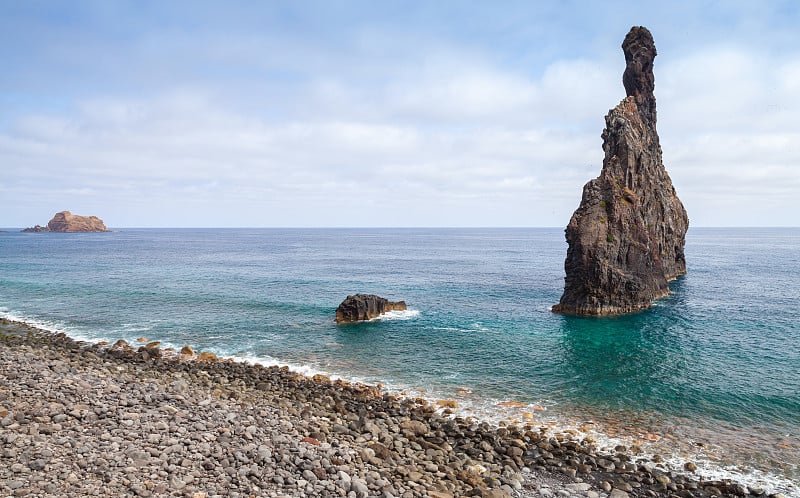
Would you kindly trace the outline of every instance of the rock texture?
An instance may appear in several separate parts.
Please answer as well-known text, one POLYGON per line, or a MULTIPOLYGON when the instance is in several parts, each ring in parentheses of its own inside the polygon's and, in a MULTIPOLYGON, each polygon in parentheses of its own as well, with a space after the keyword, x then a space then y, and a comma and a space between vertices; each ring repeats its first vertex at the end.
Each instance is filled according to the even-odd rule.
POLYGON ((336 322, 340 323, 344 323, 367 320, 377 317, 389 311, 402 311, 407 309, 405 301, 393 302, 376 295, 360 294, 348 296, 338 307, 336 311, 336 322))
POLYGON ((86 216, 74 215, 68 211, 63 211, 55 214, 46 227, 38 225, 34 227, 24 229, 23 232, 105 232, 109 231, 101 219, 95 216, 86 216))
POLYGON ((699 497, 781 496, 769 490, 745 487, 730 481, 701 480, 645 458, 640 447, 603 449, 573 430, 564 434, 538 422, 501 427, 440 409, 423 399, 398 398, 373 386, 350 384, 321 375, 306 378, 283 367, 265 367, 226 360, 193 358, 156 347, 132 347, 125 342, 86 344, 0 318, 0 496, 47 497, 120 496, 210 498, 222 497, 323 498, 458 498, 463 497, 504 498, 699 497))
POLYGON ((688 218, 662 162, 662 154, 656 127, 656 100, 654 94, 653 62, 657 52, 651 34, 645 27, 632 27, 622 45, 626 61, 623 82, 627 96, 605 117, 606 127, 602 134, 605 156, 600 176, 584 185, 582 200, 566 228, 566 238, 569 246, 565 263, 566 276, 564 293, 553 311, 568 314, 591 316, 613 315, 638 311, 650 307, 652 301, 669 293, 668 281, 686 272, 684 249, 688 218))
POLYGON ((48 227, 46 226, 42 226, 37 224, 33 227, 29 227, 22 230, 22 232, 29 233, 35 233, 48 232, 50 231, 48 227))

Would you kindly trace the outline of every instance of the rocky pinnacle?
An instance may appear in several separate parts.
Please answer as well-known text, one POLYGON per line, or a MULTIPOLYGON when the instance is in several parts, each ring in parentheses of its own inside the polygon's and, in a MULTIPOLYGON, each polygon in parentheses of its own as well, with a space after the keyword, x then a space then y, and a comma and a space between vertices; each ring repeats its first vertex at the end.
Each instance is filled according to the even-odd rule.
POLYGON ((653 300, 669 294, 668 282, 686 272, 684 249, 688 218, 662 162, 662 154, 656 127, 656 100, 654 94, 653 62, 657 53, 651 33, 645 27, 632 27, 622 45, 626 63, 623 80, 627 96, 605 116, 606 126, 602 134, 605 155, 600 176, 584 185, 581 201, 566 229, 567 249, 565 287, 560 302, 552 308, 554 312, 586 316, 604 316, 633 312, 648 308, 653 300))

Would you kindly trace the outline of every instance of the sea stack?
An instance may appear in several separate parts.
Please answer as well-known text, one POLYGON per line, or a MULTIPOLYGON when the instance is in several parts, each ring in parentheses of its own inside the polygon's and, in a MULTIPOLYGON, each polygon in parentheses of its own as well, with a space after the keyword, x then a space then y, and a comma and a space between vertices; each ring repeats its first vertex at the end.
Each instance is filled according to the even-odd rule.
POLYGON ((645 27, 632 27, 622 43, 626 64, 623 81, 627 97, 605 116, 606 126, 602 134, 605 155, 600 176, 584 185, 581 202, 566 228, 568 246, 565 268, 566 273, 564 293, 553 311, 566 314, 585 316, 606 316, 634 312, 648 308, 654 300, 669 294, 668 282, 686 272, 684 249, 688 217, 662 161, 662 154, 656 127, 653 63, 656 51, 652 35, 645 27))
POLYGON ((407 309, 406 303, 403 301, 393 302, 379 296, 370 294, 357 294, 347 296, 345 300, 340 304, 336 310, 336 316, 335 321, 338 323, 345 323, 368 320, 375 318, 389 311, 403 311, 407 309))
POLYGON ((63 211, 55 214, 45 227, 38 225, 34 227, 24 229, 23 232, 107 232, 109 231, 102 220, 96 216, 86 216, 74 215, 69 211, 63 211))

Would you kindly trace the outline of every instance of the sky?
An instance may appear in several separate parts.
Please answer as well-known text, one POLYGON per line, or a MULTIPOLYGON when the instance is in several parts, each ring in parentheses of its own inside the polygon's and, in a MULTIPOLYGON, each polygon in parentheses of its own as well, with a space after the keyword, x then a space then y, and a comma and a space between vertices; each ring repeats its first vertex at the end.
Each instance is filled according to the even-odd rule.
POLYGON ((43 225, 58 211, 100 216, 109 227, 564 227, 580 201, 582 186, 601 172, 603 116, 625 96, 621 78, 625 63, 620 44, 632 25, 648 26, 658 49, 655 67, 658 126, 665 165, 694 226, 799 226, 800 203, 800 3, 793 1, 473 1, 160 1, 0 1, 0 227, 43 225))

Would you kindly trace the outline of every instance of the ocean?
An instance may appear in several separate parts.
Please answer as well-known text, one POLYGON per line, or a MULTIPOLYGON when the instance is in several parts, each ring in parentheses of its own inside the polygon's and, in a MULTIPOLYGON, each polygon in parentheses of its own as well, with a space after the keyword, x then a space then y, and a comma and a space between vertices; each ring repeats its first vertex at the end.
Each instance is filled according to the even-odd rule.
POLYGON ((686 246, 688 273, 671 284, 672 293, 645 312, 613 318, 574 318, 549 312, 562 293, 566 244, 562 229, 423 229, 118 229, 111 233, 57 234, 0 233, 0 315, 92 341, 145 338, 178 348, 184 345, 251 362, 287 365, 303 373, 323 373, 353 381, 382 384, 387 391, 433 400, 454 399, 458 404, 457 414, 503 423, 545 425, 553 431, 569 430, 609 448, 621 443, 678 469, 691 460, 707 478, 731 478, 789 496, 800 496, 800 228, 690 228, 686 246), (338 325, 333 322, 335 308, 348 294, 369 293, 407 302, 410 309, 360 324, 338 325))

